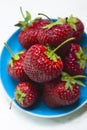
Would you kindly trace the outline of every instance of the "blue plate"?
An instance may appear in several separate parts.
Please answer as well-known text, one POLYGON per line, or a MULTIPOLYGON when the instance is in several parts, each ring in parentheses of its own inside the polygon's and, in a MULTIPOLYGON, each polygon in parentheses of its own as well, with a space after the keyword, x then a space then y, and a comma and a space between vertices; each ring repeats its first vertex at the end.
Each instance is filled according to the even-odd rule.
MULTIPOLYGON (((21 109, 28 114, 29 114, 40 117, 51 118, 59 117, 67 115, 79 109, 85 104, 87 103, 87 87, 81 87, 80 86, 81 92, 80 97, 78 101, 79 102, 77 102, 73 105, 65 107, 54 109, 48 108, 43 102, 37 103, 39 104, 35 107, 37 108, 31 109, 25 109, 21 108, 15 101, 16 106, 17 106, 21 109)), ((7 70, 7 66, 10 58, 11 58, 11 56, 5 47, 4 47, 1 54, 0 64, 1 70, 0 69, 1 76, 1 80, 4 88, 9 97, 12 98, 14 97, 14 91, 17 84, 17 82, 12 79, 8 74, 7 70)), ((23 50, 23 49, 19 43, 18 40, 18 35, 20 31, 21 30, 17 30, 8 40, 7 42, 10 47, 13 51, 15 53, 16 53, 21 50, 23 50)), ((85 32, 84 35, 81 40, 80 42, 81 46, 86 47, 87 47, 87 35, 85 32)), ((84 80, 84 84, 87 86, 87 80, 84 80)), ((85 73, 87 76, 87 69, 85 73)))

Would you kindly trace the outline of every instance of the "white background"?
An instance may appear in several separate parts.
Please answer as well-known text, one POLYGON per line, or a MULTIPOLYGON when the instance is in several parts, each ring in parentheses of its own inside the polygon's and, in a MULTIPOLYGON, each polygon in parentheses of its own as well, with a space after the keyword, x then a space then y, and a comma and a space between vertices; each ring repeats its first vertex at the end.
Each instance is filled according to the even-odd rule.
MULTIPOLYGON (((19 8, 21 5, 24 11, 26 10, 30 11, 33 17, 38 16, 36 15, 40 12, 44 13, 53 18, 55 18, 60 17, 58 16, 64 17, 68 16, 72 14, 75 16, 79 17, 84 23, 85 27, 85 32, 87 32, 87 0, 1 0, 0 3, 0 54, 1 52, 3 47, 3 43, 10 37, 12 33, 18 29, 17 27, 14 27, 14 23, 15 25, 19 20, 23 20, 22 19, 19 8)), ((13 105, 12 110, 9 110, 9 103, 10 101, 2 85, 0 80, 0 129, 5 130, 19 130, 17 129, 24 130, 54 130, 52 129, 59 130, 57 129, 62 130, 83 130, 81 129, 87 130, 87 104, 84 106, 79 110, 75 112, 74 113, 64 117, 52 119, 45 119, 32 116, 28 115, 29 114, 24 113, 13 105)))

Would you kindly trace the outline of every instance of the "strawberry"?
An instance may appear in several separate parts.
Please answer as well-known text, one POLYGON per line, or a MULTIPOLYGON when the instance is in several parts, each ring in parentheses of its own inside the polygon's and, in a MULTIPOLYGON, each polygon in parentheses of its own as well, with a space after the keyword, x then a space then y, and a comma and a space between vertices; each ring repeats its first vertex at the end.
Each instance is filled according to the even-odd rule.
POLYGON ((38 44, 36 44, 34 45, 27 51, 26 56, 24 60, 24 69, 25 73, 29 76, 30 79, 36 82, 45 82, 55 78, 60 75, 61 71, 62 71, 63 65, 61 60, 60 57, 57 57, 56 59, 56 54, 52 60, 52 58, 47 56, 46 54, 47 50, 45 46, 38 44))
POLYGON ((26 15, 25 17, 22 11, 22 8, 20 8, 21 10, 22 16, 23 14, 24 21, 19 21, 18 25, 17 23, 16 26, 20 26, 21 28, 21 30, 18 36, 19 43, 21 44, 23 48, 27 49, 32 45, 38 43, 37 37, 38 29, 42 27, 44 25, 46 25, 50 23, 50 21, 46 19, 38 18, 37 18, 33 20, 32 21, 31 16, 29 12, 27 11, 26 10, 26 15))
POLYGON ((11 55, 11 57, 9 63, 7 67, 8 73, 14 80, 20 81, 24 81, 29 80, 28 76, 26 75, 23 69, 23 64, 26 52, 27 51, 23 51, 16 53, 18 54, 14 54, 13 52, 8 45, 9 44, 4 43, 5 45, 5 46, 11 55))
POLYGON ((20 106, 24 108, 29 108, 35 105, 33 104, 36 104, 37 100, 39 97, 39 93, 37 88, 38 87, 34 85, 36 84, 32 84, 28 82, 20 82, 22 83, 18 83, 17 87, 16 85, 15 94, 15 99, 20 106))
POLYGON ((86 77, 81 75, 75 76, 71 76, 64 72, 62 72, 61 80, 52 81, 45 83, 43 90, 43 99, 44 101, 47 105, 48 106, 52 108, 56 108, 62 106, 72 105, 73 104, 79 99, 80 95, 80 91, 79 84, 80 86, 84 86, 84 84, 80 81, 75 79, 80 78, 84 78, 86 77))
POLYGON ((11 77, 15 80, 20 81, 25 81, 29 80, 28 76, 26 75, 23 69, 23 63, 26 52, 27 51, 23 52, 20 52, 11 57, 10 61, 8 65, 8 72, 11 77))
POLYGON ((83 36, 84 30, 84 25, 82 21, 78 18, 71 15, 70 17, 64 18, 66 19, 66 23, 67 23, 73 28, 73 32, 72 36, 76 38, 75 39, 74 42, 78 42, 81 38, 83 36))
MULTIPOLYGON (((45 45, 45 44, 49 44, 51 47, 55 47, 61 43, 63 41, 70 37, 74 37, 76 39, 72 40, 75 41, 73 42, 80 41, 81 37, 82 38, 84 31, 84 25, 82 21, 78 18, 72 16, 72 15, 69 17, 67 17, 63 19, 64 18, 58 18, 58 20, 50 23, 51 24, 49 24, 45 26, 43 26, 43 28, 38 31, 38 33, 37 38, 39 43, 45 45)), ((67 53, 70 47, 70 44, 66 44, 68 45, 65 45, 58 50, 57 54, 63 58, 67 53)))
POLYGON ((63 23, 65 22, 61 19, 57 19, 59 20, 52 22, 49 24, 44 26, 40 29, 39 29, 37 37, 39 43, 44 45, 48 44, 52 47, 56 47, 60 44, 65 40, 71 37, 72 37, 72 29, 70 25, 66 23, 63 23))
POLYGON ((40 44, 36 44, 30 47, 27 51, 24 61, 23 67, 25 72, 29 77, 32 80, 36 82, 46 82, 56 78, 59 76, 63 68, 63 64, 61 59, 60 57, 56 55, 55 51, 57 50, 63 45, 71 40, 73 40, 73 38, 69 38, 71 39, 68 39, 62 43, 61 44, 60 46, 59 46, 53 50, 52 51, 49 47, 45 47, 45 46, 40 44))
POLYGON ((86 68, 87 56, 85 54, 85 49, 84 51, 80 45, 76 43, 72 43, 69 51, 67 55, 66 55, 64 60, 63 61, 64 67, 64 71, 68 72, 70 75, 74 75, 83 74, 84 73, 86 68))

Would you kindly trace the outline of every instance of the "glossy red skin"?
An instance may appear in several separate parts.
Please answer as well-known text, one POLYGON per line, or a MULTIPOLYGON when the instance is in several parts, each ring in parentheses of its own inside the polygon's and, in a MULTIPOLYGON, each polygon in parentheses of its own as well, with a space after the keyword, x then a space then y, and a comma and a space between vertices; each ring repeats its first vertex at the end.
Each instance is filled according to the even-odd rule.
POLYGON ((52 47, 56 47, 64 41, 69 38, 72 37, 72 27, 71 29, 70 25, 66 24, 61 24, 63 25, 58 25, 51 27, 53 28, 47 29, 49 28, 41 29, 40 29, 37 36, 38 40, 39 43, 44 45, 48 44, 52 47))
POLYGON ((23 64, 26 52, 26 51, 23 53, 18 55, 21 57, 17 60, 14 60, 13 62, 13 66, 10 65, 12 64, 8 64, 8 68, 7 69, 9 74, 14 80, 21 81, 25 81, 29 80, 28 76, 26 75, 23 69, 23 64))
POLYGON ((41 83, 52 80, 53 79, 57 78, 60 74, 63 68, 63 64, 60 58, 57 59, 57 61, 50 60, 46 54, 45 54, 47 50, 46 47, 40 44, 35 44, 37 45, 33 45, 27 52, 24 60, 24 67, 23 65, 25 73, 28 75, 30 79, 36 82, 40 82, 41 83))
POLYGON ((78 52, 80 48, 80 45, 76 44, 78 43, 73 43, 72 42, 71 47, 68 53, 63 62, 64 66, 64 71, 65 71, 71 75, 80 75, 84 73, 85 72, 85 68, 81 68, 78 62, 77 63, 78 60, 76 54, 76 52, 78 52))
POLYGON ((43 99, 44 101, 47 105, 48 106, 52 108, 56 108, 58 107, 71 105, 75 103, 78 99, 80 95, 80 90, 78 86, 76 85, 72 85, 73 90, 71 92, 70 88, 66 89, 65 88, 65 83, 67 82, 61 82, 63 81, 57 82, 52 82, 54 81, 46 83, 43 89, 43 99))
POLYGON ((73 29, 73 33, 72 36, 76 38, 75 39, 74 42, 78 42, 81 38, 83 36, 84 30, 84 26, 83 22, 79 19, 77 17, 78 21, 75 25, 76 25, 76 30, 73 29))
POLYGON ((25 30, 20 32, 18 36, 18 39, 23 48, 27 49, 33 45, 34 44, 38 43, 37 36, 38 30, 35 28, 29 27, 28 26, 25 30))
POLYGON ((28 82, 23 82, 19 83, 16 87, 15 92, 15 98, 17 102, 20 106, 24 108, 28 108, 34 105, 35 103, 36 105, 36 102, 39 96, 39 92, 38 91, 37 86, 34 85, 28 82), (19 102, 18 98, 17 100, 17 96, 16 93, 19 88, 21 92, 25 94, 25 97, 24 97, 22 102, 19 102))
POLYGON ((26 29, 20 32, 18 36, 19 43, 21 44, 23 48, 27 49, 34 44, 38 43, 37 37, 38 31, 38 29, 42 27, 44 25, 46 25, 50 23, 50 21, 49 20, 41 19, 39 20, 38 20, 35 22, 30 26, 26 27, 26 29))

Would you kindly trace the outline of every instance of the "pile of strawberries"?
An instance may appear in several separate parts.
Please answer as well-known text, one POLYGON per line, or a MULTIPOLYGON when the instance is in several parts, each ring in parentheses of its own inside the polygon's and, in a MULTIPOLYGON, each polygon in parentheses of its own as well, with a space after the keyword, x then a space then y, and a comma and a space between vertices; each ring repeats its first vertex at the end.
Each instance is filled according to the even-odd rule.
MULTIPOLYGON (((14 95, 15 99, 19 105, 25 108, 35 108, 36 105, 41 98, 44 103, 48 106, 52 108, 63 106, 70 105, 74 103, 79 99, 80 93, 80 87, 78 86, 83 86, 85 85, 81 82, 81 78, 85 78, 84 71, 85 73, 86 66, 87 56, 85 55, 86 49, 84 49, 80 46, 79 42, 83 35, 84 31, 84 26, 81 20, 77 18, 72 16, 64 18, 52 19, 51 19, 47 16, 43 14, 41 14, 47 17, 46 19, 39 17, 32 20, 30 13, 26 10, 26 16, 24 16, 24 15, 21 8, 20 7, 24 20, 25 21, 21 21, 15 26, 20 26, 20 32, 18 36, 18 38, 19 42, 24 49, 16 54, 12 54, 12 56, 8 65, 8 72, 11 77, 15 80, 19 81, 19 82, 15 89, 14 95)), ((9 45, 5 44, 8 49, 11 53, 12 52, 8 46, 9 45)))

